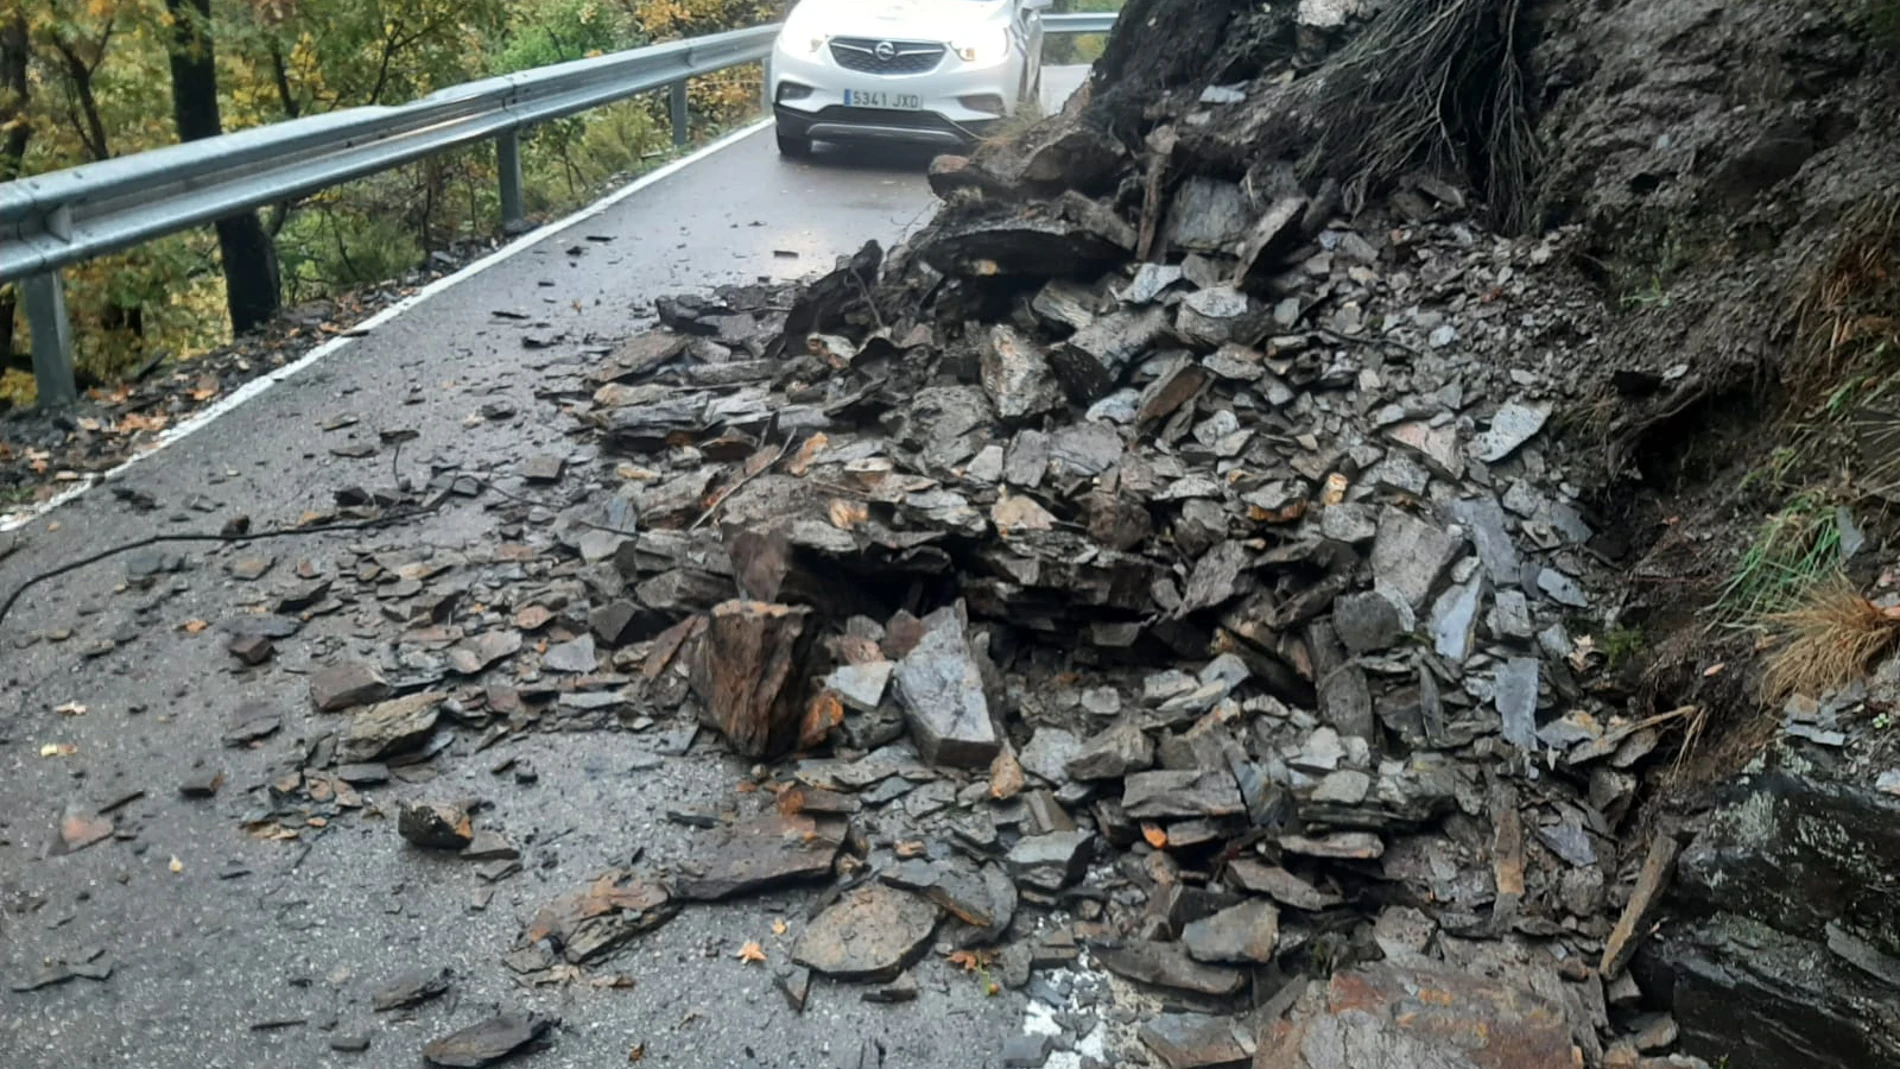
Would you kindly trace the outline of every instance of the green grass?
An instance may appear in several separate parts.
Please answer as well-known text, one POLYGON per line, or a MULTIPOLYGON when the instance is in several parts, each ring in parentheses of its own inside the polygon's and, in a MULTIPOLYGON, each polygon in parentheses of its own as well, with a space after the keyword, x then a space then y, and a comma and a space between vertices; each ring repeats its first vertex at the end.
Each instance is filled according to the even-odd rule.
POLYGON ((1730 626, 1755 627, 1769 616, 1791 610, 1819 583, 1838 573, 1841 559, 1841 536, 1834 507, 1811 494, 1798 495, 1762 524, 1723 588, 1714 610, 1720 622, 1730 626))
POLYGON ((1603 636, 1601 647, 1606 659, 1606 668, 1613 673, 1633 662, 1647 646, 1648 640, 1645 631, 1639 627, 1617 627, 1609 629, 1603 636))

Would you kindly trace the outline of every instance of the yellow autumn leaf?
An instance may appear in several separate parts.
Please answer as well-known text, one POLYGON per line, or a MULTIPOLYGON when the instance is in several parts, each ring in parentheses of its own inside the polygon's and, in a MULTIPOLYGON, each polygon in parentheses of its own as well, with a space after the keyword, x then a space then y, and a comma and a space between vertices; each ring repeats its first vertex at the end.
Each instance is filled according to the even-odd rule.
POLYGON ((184 870, 184 865, 182 861, 174 855, 170 859, 168 867, 171 872, 175 874, 181 874, 184 870))
POLYGON ((783 919, 775 919, 772 924, 772 930, 775 935, 782 936, 788 932, 789 927, 783 919))
POLYGON ((748 941, 741 947, 736 956, 740 961, 748 963, 763 963, 768 959, 759 941, 748 941))

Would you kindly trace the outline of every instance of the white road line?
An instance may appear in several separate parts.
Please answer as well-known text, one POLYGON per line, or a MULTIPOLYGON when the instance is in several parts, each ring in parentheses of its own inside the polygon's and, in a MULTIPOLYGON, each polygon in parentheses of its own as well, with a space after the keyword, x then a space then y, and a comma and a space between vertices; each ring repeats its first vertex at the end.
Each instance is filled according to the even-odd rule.
MULTIPOLYGON (((563 230, 592 219, 643 190, 767 128, 772 121, 768 118, 728 134, 700 149, 643 176, 618 191, 567 216, 528 233, 492 253, 402 299, 350 328, 352 334, 374 329, 441 292, 478 275, 563 230)), ((294 362, 251 381, 157 437, 148 447, 102 475, 90 476, 32 508, 0 517, 0 533, 17 529, 75 499, 103 481, 114 479, 138 462, 183 439, 275 385, 357 340, 355 336, 344 336, 322 343, 294 362)))

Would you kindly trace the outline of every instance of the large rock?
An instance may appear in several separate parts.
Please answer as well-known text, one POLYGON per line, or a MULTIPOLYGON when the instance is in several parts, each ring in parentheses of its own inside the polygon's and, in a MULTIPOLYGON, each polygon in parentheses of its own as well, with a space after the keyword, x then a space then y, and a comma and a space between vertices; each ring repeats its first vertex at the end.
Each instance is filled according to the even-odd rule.
POLYGON ((1898 984, 1876 979, 1821 943, 1788 936, 1754 920, 1724 913, 1692 924, 1667 925, 1642 951, 1634 968, 1646 991, 1668 992, 1684 1051, 1713 1063, 1753 1069, 1863 1069, 1900 1065, 1900 1030, 1894 1026, 1898 984))
POLYGON ((812 970, 844 980, 891 980, 915 960, 930 942, 940 916, 937 906, 914 895, 883 884, 870 884, 848 893, 812 921, 794 942, 793 961, 812 970))
POLYGON ((1568 1069, 1582 1064, 1580 1054, 1572 1049, 1571 1027, 1560 1006, 1528 991, 1470 975, 1404 969, 1381 963, 1336 973, 1324 988, 1314 983, 1289 1018, 1277 1023, 1261 1037, 1254 1069, 1568 1069))
POLYGON ((986 768, 998 752, 1000 744, 985 695, 981 673, 966 638, 967 621, 961 605, 940 609, 924 619, 926 631, 913 649, 899 662, 895 675, 895 689, 919 753, 925 762, 986 768))
POLYGON ((1868 789, 1780 770, 1742 777, 1727 790, 1705 826, 1683 852, 1677 866, 1678 892, 1692 903, 1756 919, 1789 934, 1824 942, 1833 924, 1900 960, 1900 800, 1868 789))

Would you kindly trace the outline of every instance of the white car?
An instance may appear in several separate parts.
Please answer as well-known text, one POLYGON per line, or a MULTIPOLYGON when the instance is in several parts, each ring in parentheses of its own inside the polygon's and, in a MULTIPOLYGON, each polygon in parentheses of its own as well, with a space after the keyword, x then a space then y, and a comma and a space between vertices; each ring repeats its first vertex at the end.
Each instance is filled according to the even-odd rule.
POLYGON ((813 141, 875 141, 966 148, 982 137, 986 129, 1037 99, 1041 89, 1042 13, 1052 0, 801 0, 790 12, 775 45, 768 74, 780 152, 794 157, 809 154, 813 141))

